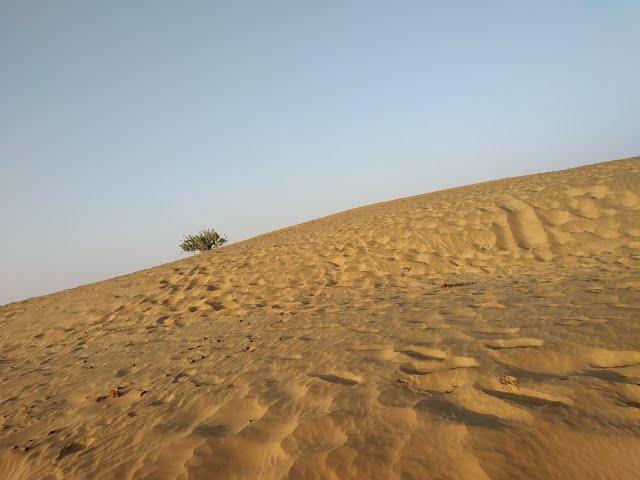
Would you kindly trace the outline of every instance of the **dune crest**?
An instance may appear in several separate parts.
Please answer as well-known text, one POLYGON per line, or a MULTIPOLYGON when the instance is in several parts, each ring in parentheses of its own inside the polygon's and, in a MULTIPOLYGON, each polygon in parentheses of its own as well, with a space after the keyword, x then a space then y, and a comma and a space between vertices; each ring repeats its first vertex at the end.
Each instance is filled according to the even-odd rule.
POLYGON ((493 479, 638 478, 640 463, 640 163, 640 157, 555 172, 487 182, 359 208, 277 231, 214 251, 114 279, 0 307, 0 472, 5 479, 140 479, 280 479, 403 478, 493 479))

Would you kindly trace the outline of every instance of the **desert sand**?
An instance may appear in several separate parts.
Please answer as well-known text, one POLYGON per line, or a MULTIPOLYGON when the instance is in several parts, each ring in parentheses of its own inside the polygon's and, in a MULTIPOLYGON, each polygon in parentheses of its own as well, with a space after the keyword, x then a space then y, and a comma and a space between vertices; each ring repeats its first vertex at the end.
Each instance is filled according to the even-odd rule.
POLYGON ((640 479, 640 161, 639 157, 561 171, 477 184, 354 209, 147 270, 0 308, 0 478, 8 479, 640 479))

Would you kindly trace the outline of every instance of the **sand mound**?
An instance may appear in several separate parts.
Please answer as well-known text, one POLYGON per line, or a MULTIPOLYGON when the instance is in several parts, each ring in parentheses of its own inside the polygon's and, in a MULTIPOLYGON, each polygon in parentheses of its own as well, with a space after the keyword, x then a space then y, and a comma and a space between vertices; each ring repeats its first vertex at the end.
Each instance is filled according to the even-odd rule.
POLYGON ((416 478, 478 479, 553 478, 637 478, 640 467, 640 199, 640 157, 559 172, 488 182, 365 207, 299 225, 160 267, 0 308, 0 476, 4 479, 97 479, 416 478))

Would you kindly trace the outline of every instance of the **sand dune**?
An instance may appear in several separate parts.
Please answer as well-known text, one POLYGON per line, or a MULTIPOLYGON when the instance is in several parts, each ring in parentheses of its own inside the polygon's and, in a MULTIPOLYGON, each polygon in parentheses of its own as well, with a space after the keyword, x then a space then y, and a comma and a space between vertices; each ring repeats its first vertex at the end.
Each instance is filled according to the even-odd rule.
POLYGON ((640 477, 640 157, 557 172, 488 182, 369 206, 327 217, 152 269, 0 308, 0 476, 4 479, 270 479, 274 478, 307 479, 631 479, 640 477))

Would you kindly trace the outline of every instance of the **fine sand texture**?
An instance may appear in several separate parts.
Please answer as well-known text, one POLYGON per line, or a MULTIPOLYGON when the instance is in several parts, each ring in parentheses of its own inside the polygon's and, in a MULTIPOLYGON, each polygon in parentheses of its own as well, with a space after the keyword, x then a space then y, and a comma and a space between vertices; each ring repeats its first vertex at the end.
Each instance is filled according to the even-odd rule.
POLYGON ((494 181, 358 208, 137 273, 0 307, 0 479, 26 479, 640 479, 640 157, 563 171, 494 181))

